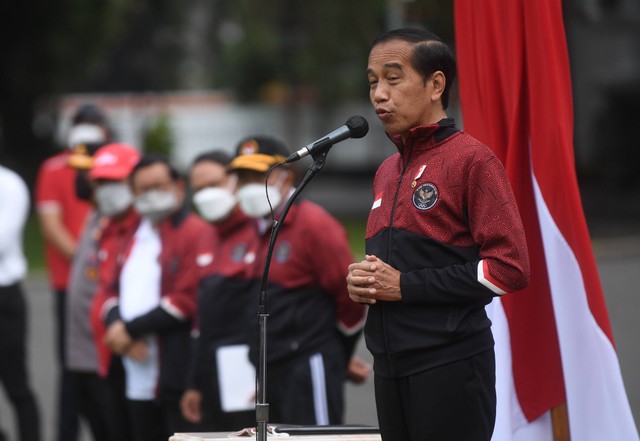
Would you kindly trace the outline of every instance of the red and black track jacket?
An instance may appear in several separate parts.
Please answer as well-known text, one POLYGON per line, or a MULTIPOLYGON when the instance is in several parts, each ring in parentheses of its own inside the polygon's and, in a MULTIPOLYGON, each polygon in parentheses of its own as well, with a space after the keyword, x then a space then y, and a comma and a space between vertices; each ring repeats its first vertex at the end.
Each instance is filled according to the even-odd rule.
POLYGON ((252 275, 258 238, 254 224, 254 220, 244 215, 237 206, 226 220, 215 224, 219 239, 215 247, 214 261, 201 281, 198 293, 197 331, 192 354, 189 384, 202 390, 210 385, 216 369, 215 354, 217 349, 225 345, 249 344, 249 328, 255 326, 258 306, 258 293, 252 275))
POLYGON ((106 376, 111 362, 111 350, 103 341, 106 331, 103 311, 108 308, 107 301, 113 305, 113 291, 116 285, 115 279, 119 273, 118 268, 120 264, 118 256, 122 256, 123 252, 129 245, 140 223, 140 216, 131 207, 124 215, 109 219, 107 224, 102 231, 98 244, 98 282, 90 313, 90 321, 92 328, 98 356, 98 368, 100 376, 106 376))
MULTIPOLYGON (((366 310, 364 306, 353 302, 349 299, 346 284, 347 267, 353 260, 346 232, 341 224, 320 206, 305 200, 293 204, 281 228, 276 242, 270 267, 267 290, 268 296, 267 359, 268 364, 285 362, 291 358, 313 354, 325 348, 330 348, 345 357, 345 364, 352 354, 356 339, 363 326, 366 310)), ((254 279, 258 293, 270 237, 268 231, 261 236, 256 255, 254 279)), ((250 354, 252 361, 258 363, 257 333, 250 354)))
MULTIPOLYGON (((195 318, 197 302, 197 289, 203 274, 214 259, 213 250, 217 237, 212 227, 185 208, 161 222, 158 227, 162 247, 159 258, 161 268, 160 305, 148 312, 125 323, 127 331, 134 339, 150 334, 158 335, 160 350, 160 374, 158 390, 169 390, 180 391, 186 387, 188 363, 184 362, 190 358, 190 347, 191 320, 195 318)), ((103 309, 102 315, 107 326, 120 318, 118 307, 119 285, 120 274, 124 263, 133 245, 133 234, 132 239, 112 257, 116 259, 115 272, 103 309)))
POLYGON ((400 151, 383 162, 376 174, 373 187, 374 202, 369 217, 366 235, 367 254, 375 255, 401 272, 402 302, 378 302, 370 307, 365 330, 366 344, 373 355, 375 373, 385 377, 402 377, 465 358, 489 349, 494 345, 489 321, 484 308, 494 296, 522 289, 528 284, 529 262, 524 232, 516 203, 503 166, 489 148, 462 131, 456 130, 453 119, 443 119, 439 123, 412 129, 405 145, 400 137, 392 139, 400 151))

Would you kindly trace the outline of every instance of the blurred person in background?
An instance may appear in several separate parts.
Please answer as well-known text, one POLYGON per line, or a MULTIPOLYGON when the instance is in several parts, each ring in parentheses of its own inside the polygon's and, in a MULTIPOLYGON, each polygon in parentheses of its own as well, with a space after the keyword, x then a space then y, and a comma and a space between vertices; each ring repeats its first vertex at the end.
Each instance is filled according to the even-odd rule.
MULTIPOLYGON (((352 257, 346 231, 338 221, 321 207, 307 200, 298 200, 292 207, 281 228, 274 250, 268 278, 268 302, 269 324, 267 331, 267 384, 266 391, 271 421, 292 424, 315 425, 342 424, 344 416, 344 382, 348 378, 349 368, 364 321, 367 307, 349 301, 345 278, 347 274, 346 269, 352 257)), ((245 259, 253 264, 254 298, 257 305, 263 271, 269 244, 272 222, 269 200, 277 220, 294 190, 295 172, 290 166, 281 166, 268 173, 273 166, 284 161, 290 153, 282 141, 272 136, 252 136, 240 141, 229 169, 238 179, 236 195, 240 207, 246 215, 253 219, 253 227, 258 238, 257 247, 246 250, 245 259), (265 192, 265 183, 269 197, 268 201, 265 192)), ((250 358, 254 366, 258 365, 258 328, 252 319, 247 329, 252 332, 250 358)), ((360 381, 366 378, 367 366, 362 366, 360 381)))
MULTIPOLYGON (((22 249, 23 233, 29 210, 29 193, 26 185, 18 174, 0 165, 0 374, 0 378, 15 413, 17 427, 20 441, 37 441, 41 439, 40 417, 37 403, 30 384, 27 367, 27 307, 21 283, 27 272, 27 263, 22 249)), ((4 439, 4 435, 0 432, 0 439, 4 439)))
POLYGON ((233 157, 224 151, 210 151, 197 156, 190 169, 189 183, 193 193, 193 205, 200 216, 215 227, 218 237, 214 250, 215 258, 210 271, 202 280, 198 296, 197 330, 191 361, 189 387, 181 401, 182 412, 189 421, 200 423, 203 431, 234 431, 254 425, 255 421, 255 371, 247 356, 249 345, 247 328, 253 325, 257 307, 255 291, 252 287, 251 273, 253 260, 247 258, 247 253, 254 248, 257 238, 252 220, 239 209, 235 196, 236 176, 230 176, 226 169, 233 157), (244 373, 242 383, 233 387, 222 376, 225 372, 244 373), (228 358, 229 350, 238 352, 244 359, 228 358), (236 403, 229 403, 230 396, 237 396, 236 403))
POLYGON ((44 161, 37 174, 35 193, 36 209, 45 243, 46 263, 50 281, 55 295, 56 339, 60 373, 58 397, 57 441, 76 441, 78 431, 78 410, 74 399, 75 395, 69 375, 64 368, 66 295, 71 261, 76 249, 78 239, 81 233, 90 209, 90 203, 86 200, 78 198, 75 191, 77 175, 76 171, 69 163, 69 157, 79 145, 88 146, 107 142, 110 136, 105 116, 100 108, 92 104, 84 104, 77 109, 73 117, 67 135, 65 150, 44 161))
POLYGON ((105 341, 114 353, 122 354, 125 371, 127 405, 135 441, 165 440, 175 432, 193 432, 199 428, 183 418, 179 403, 186 386, 190 344, 191 322, 196 313, 197 289, 202 271, 213 262, 213 229, 191 212, 185 202, 185 189, 183 180, 166 158, 158 155, 145 155, 135 167, 130 178, 135 210, 142 217, 131 239, 115 258, 115 278, 101 312, 107 329, 105 341))
MULTIPOLYGON (((98 353, 90 320, 90 313, 98 288, 100 269, 99 248, 110 219, 125 215, 130 208, 133 200, 128 182, 128 177, 140 156, 134 148, 125 144, 111 143, 92 151, 80 148, 69 158, 70 165, 79 170, 76 182, 76 192, 79 198, 89 200, 94 207, 89 214, 85 228, 78 242, 72 262, 67 296, 66 327, 66 367, 71 375, 79 414, 87 423, 93 437, 97 441, 129 440, 127 417, 121 405, 124 394, 122 369, 111 369, 108 379, 100 374, 98 353), (86 175, 90 173, 91 179, 86 175)), ((112 363, 120 363, 115 358, 112 363)))

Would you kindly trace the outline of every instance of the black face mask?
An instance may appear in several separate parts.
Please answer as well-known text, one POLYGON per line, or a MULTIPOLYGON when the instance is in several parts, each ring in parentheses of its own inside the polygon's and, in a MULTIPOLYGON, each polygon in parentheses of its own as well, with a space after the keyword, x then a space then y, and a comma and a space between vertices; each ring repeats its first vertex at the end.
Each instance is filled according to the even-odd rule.
POLYGON ((98 149, 104 145, 106 144, 102 143, 85 143, 84 146, 85 146, 87 150, 87 154, 90 156, 94 156, 94 155, 98 149))
MULTIPOLYGON (((78 199, 90 202, 93 200, 93 190, 91 186, 90 182, 87 176, 87 171, 79 170, 76 172, 75 185, 75 194, 78 199)), ((85 154, 91 157, 95 154, 98 149, 104 145, 104 143, 87 143, 83 145, 85 149, 85 154)))
POLYGON ((93 190, 91 186, 90 182, 85 172, 78 171, 76 172, 75 185, 75 194, 78 199, 83 200, 88 202, 92 201, 93 197, 93 190))

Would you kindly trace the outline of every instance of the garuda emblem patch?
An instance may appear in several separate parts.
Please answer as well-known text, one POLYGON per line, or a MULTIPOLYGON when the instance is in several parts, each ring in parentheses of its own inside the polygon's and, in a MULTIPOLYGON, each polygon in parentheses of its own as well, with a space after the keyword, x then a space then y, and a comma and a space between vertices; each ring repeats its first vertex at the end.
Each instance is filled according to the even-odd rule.
POLYGON ((414 205, 417 209, 425 211, 430 209, 434 207, 438 200, 439 193, 437 188, 434 184, 430 183, 425 183, 417 187, 413 194, 412 200, 414 205))

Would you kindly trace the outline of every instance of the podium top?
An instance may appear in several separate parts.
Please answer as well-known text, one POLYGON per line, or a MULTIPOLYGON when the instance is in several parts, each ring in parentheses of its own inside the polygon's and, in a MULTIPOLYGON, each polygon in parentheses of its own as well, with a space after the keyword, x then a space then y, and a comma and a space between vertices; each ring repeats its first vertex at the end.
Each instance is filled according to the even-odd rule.
MULTIPOLYGON (((299 435, 289 436, 286 434, 280 434, 276 435, 268 434, 268 439, 277 439, 285 437, 291 441, 312 441, 323 440, 330 441, 334 440, 339 441, 381 441, 380 434, 352 434, 332 435, 328 434, 324 435, 299 435)), ((226 441, 233 440, 254 439, 254 437, 246 436, 237 436, 229 437, 229 433, 177 433, 170 438, 169 441, 226 441)))

